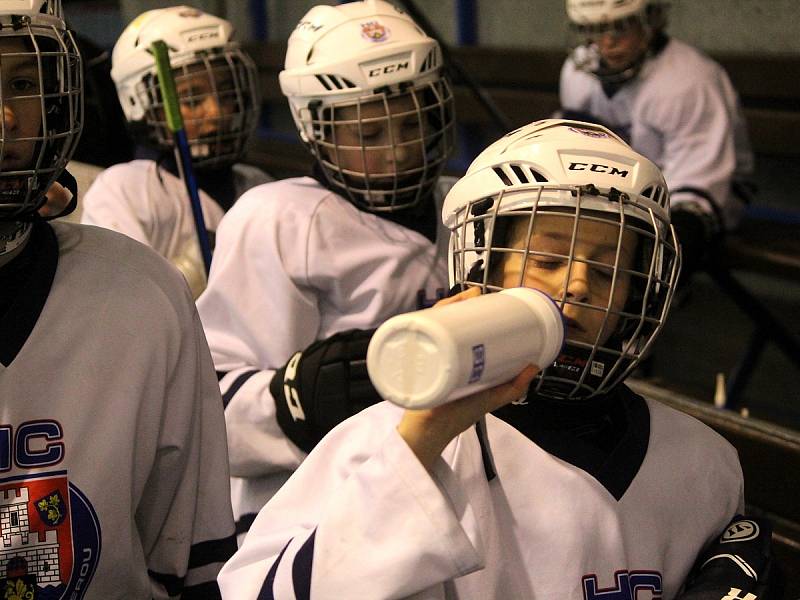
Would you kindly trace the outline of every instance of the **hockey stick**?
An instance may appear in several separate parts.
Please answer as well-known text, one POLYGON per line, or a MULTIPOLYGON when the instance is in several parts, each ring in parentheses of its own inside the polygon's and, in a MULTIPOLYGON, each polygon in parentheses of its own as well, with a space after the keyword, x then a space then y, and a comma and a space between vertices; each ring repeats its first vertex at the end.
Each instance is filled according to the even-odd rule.
POLYGON ((180 177, 184 183, 189 196, 197 235, 204 264, 206 275, 210 272, 211 253, 209 240, 192 163, 187 137, 178 101, 175 83, 169 59, 167 45, 160 40, 152 43, 151 50, 155 60, 157 72, 165 113, 168 128, 172 134, 175 147, 175 157, 180 177))

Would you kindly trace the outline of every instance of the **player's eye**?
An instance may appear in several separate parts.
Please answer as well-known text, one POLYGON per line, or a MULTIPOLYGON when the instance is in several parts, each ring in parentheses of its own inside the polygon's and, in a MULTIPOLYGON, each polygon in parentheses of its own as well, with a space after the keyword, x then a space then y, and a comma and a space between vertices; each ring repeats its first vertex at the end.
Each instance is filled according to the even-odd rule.
POLYGON ((565 259, 551 256, 529 255, 528 260, 528 264, 532 267, 547 270, 556 270, 563 267, 566 263, 565 259))
POLYGON ((367 140, 375 141, 379 138, 382 132, 380 128, 372 128, 368 127, 366 128, 362 128, 361 132, 361 138, 366 141, 367 140))
POLYGON ((594 266, 593 273, 600 279, 604 281, 611 281, 613 278, 614 271, 613 267, 594 266))
POLYGON ((35 77, 15 77, 9 83, 9 88, 16 96, 29 95, 35 94, 38 89, 38 83, 35 77))

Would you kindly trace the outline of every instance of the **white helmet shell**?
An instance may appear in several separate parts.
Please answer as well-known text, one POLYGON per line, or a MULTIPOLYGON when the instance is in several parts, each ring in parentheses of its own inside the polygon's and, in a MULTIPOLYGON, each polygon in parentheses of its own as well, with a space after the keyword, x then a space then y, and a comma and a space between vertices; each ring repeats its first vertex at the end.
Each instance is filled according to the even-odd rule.
POLYGON ((645 13, 649 0, 566 0, 566 9, 569 20, 576 25, 598 25, 620 20, 633 16, 645 13))
POLYGON ((143 119, 147 108, 136 88, 145 76, 156 74, 155 61, 150 51, 153 41, 163 40, 169 49, 170 64, 174 68, 196 60, 196 53, 226 45, 231 42, 234 27, 225 20, 188 6, 176 6, 168 8, 150 10, 141 14, 126 27, 113 48, 111 76, 117 87, 121 105, 128 121, 138 121, 143 119))
MULTIPOLYGON (((577 188, 590 184, 600 189, 615 189, 634 198, 644 194, 640 204, 632 204, 624 209, 632 216, 650 222, 652 212, 664 234, 669 224, 669 199, 663 175, 656 165, 630 148, 621 138, 606 128, 598 125, 574 121, 551 119, 535 122, 511 132, 488 147, 476 157, 463 177, 453 187, 445 200, 442 217, 448 228, 453 225, 461 208, 476 198, 492 197, 534 184, 546 183, 577 188)), ((574 207, 574 200, 561 194, 539 196, 538 190, 535 195, 541 205, 566 203, 574 207)), ((532 199, 519 196, 505 205, 509 210, 531 206, 532 199)), ((591 208, 606 212, 618 213, 618 208, 604 200, 591 208)))
POLYGON ((429 195, 452 149, 455 129, 452 91, 442 72, 441 50, 437 42, 425 34, 410 17, 385 0, 365 0, 333 6, 320 5, 313 8, 303 17, 289 38, 284 70, 279 75, 281 90, 288 99, 292 115, 300 136, 317 160, 329 183, 360 208, 374 212, 392 212, 416 206, 429 195), (352 106, 357 116, 346 124, 361 133, 366 122, 370 127, 391 128, 392 118, 407 119, 409 127, 418 129, 416 136, 404 140, 394 136, 386 144, 370 143, 362 137, 355 145, 337 140, 336 125, 344 124, 337 112, 352 106), (365 157, 360 168, 344 167, 339 157, 356 153, 362 156, 391 155, 394 166, 387 166, 382 173, 370 172, 365 157), (362 107, 369 104, 383 106, 382 116, 363 116, 362 107), (411 152, 420 157, 418 164, 402 166, 400 156, 411 152), (401 117, 397 112, 404 101, 415 108, 401 117))
POLYGON ((314 135, 311 124, 301 116, 309 102, 319 102, 322 106, 338 103, 372 94, 374 90, 407 82, 423 83, 440 78, 441 55, 438 43, 423 32, 410 17, 390 3, 382 0, 367 0, 334 6, 320 5, 314 7, 302 18, 289 38, 284 70, 279 75, 281 90, 289 100, 295 122, 305 142, 314 135))
POLYGON ((230 164, 239 158, 257 122, 258 102, 255 65, 234 40, 234 27, 227 21, 187 5, 147 11, 132 21, 123 32, 113 49, 111 75, 116 85, 121 105, 128 121, 132 123, 142 122, 151 141, 161 148, 172 147, 172 136, 168 130, 161 105, 162 97, 158 89, 156 64, 150 50, 153 42, 161 40, 167 45, 181 104, 194 107, 203 106, 207 98, 214 97, 213 116, 201 111, 193 117, 194 124, 184 118, 194 165, 200 167, 230 164), (181 93, 180 81, 204 76, 206 91, 190 91, 190 98, 181 93), (190 125, 196 125, 197 134, 190 134, 190 125))
POLYGON ((535 267, 539 269, 564 269, 564 280, 555 289, 543 289, 562 307, 604 315, 598 333, 567 334, 564 357, 540 375, 537 390, 557 398, 579 399, 608 391, 631 371, 659 332, 672 298, 680 266, 679 250, 669 215, 669 197, 664 177, 656 165, 630 148, 621 138, 602 126, 574 121, 544 119, 511 132, 484 150, 450 191, 443 206, 443 220, 451 232, 449 259, 451 285, 478 286, 485 292, 496 291, 508 284, 497 277, 503 258, 517 253, 524 262, 514 285, 527 285, 527 271, 542 261, 552 261, 560 267, 535 267), (528 236, 554 219, 570 225, 558 232, 568 240, 560 249, 513 248, 509 238, 512 219, 526 219, 528 236), (568 293, 574 264, 609 275, 610 295, 592 304, 588 299, 578 301, 568 293), (573 253, 586 223, 609 223, 617 248, 606 258, 589 258, 573 253), (623 245, 625 239, 637 239, 635 250, 623 245), (611 304, 615 294, 625 302, 624 307, 611 304), (624 295, 616 282, 630 280, 624 295), (622 255, 631 256, 632 264, 623 267, 622 255))

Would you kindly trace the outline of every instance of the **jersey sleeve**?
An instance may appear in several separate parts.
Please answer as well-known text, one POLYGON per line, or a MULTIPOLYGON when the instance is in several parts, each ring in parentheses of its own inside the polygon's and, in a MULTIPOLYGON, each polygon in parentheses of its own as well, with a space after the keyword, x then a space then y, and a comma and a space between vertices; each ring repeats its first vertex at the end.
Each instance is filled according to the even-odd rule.
POLYGON ((735 107, 728 102, 725 94, 727 78, 724 72, 707 69, 688 85, 683 85, 670 96, 667 102, 651 103, 647 121, 650 126, 663 133, 663 157, 662 171, 670 189, 673 209, 690 200, 698 204, 722 226, 732 228, 738 221, 741 211, 738 200, 732 195, 731 187, 737 164, 736 150, 734 141, 735 107))
POLYGON ((575 113, 588 113, 590 110, 590 100, 591 96, 590 89, 592 85, 591 77, 582 71, 578 70, 573 61, 568 57, 563 64, 560 72, 559 85, 559 100, 562 110, 569 111, 575 113))
POLYGON ((225 216, 217 230, 217 245, 207 288, 197 303, 220 380, 228 434, 231 474, 238 477, 256 477, 296 467, 306 455, 285 437, 277 423, 275 405, 269 390, 269 384, 276 370, 285 364, 293 353, 311 344, 317 337, 320 319, 316 289, 308 283, 306 242, 308 237, 309 217, 295 210, 281 211, 281 198, 271 197, 273 183, 248 191, 225 216))
POLYGON ((217 383, 200 322, 187 288, 176 318, 182 323, 180 339, 173 354, 159 417, 156 453, 138 502, 135 518, 151 582, 154 598, 180 597, 184 599, 220 597, 215 579, 220 568, 236 549, 230 497, 224 422, 217 383))
POLYGON ((318 445, 294 475, 261 511, 240 550, 221 572, 219 580, 224 596, 234 598, 403 598, 424 593, 419 597, 445 599, 445 583, 482 567, 482 546, 475 524, 476 516, 453 472, 442 458, 431 475, 425 470, 396 431, 394 424, 368 422, 371 408, 337 427, 318 445))

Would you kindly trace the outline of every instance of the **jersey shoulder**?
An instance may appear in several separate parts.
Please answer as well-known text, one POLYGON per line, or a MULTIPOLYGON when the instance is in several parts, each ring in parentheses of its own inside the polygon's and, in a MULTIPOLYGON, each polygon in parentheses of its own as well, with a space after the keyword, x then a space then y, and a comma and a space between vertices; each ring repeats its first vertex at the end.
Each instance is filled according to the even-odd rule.
MULTIPOLYGON (((656 86, 650 86, 653 92, 668 97, 673 97, 691 95, 693 90, 697 91, 707 86, 717 86, 720 77, 726 77, 724 71, 720 65, 700 50, 680 40, 671 38, 663 50, 651 62, 651 77, 656 86)), ((645 69, 646 75, 649 69, 645 69)))
POLYGON ((651 417, 651 442, 668 452, 687 454, 699 457, 705 457, 704 461, 710 462, 716 460, 738 469, 739 461, 737 452, 733 445, 721 435, 696 418, 652 399, 646 398, 651 417))
POLYGON ((310 177, 299 177, 265 183, 251 188, 244 193, 225 216, 220 226, 221 231, 236 229, 250 229, 255 228, 273 230, 278 224, 297 225, 308 222, 313 219, 321 204, 329 198, 341 198, 310 177))
MULTIPOLYGON (((59 259, 57 279, 68 280, 87 295, 92 290, 102 293, 107 302, 117 307, 124 305, 134 312, 144 314, 153 313, 159 306, 171 313, 188 315, 187 304, 193 307, 193 302, 184 278, 169 262, 151 248, 115 231, 100 227, 62 222, 52 222, 59 246, 59 259), (142 304, 141 310, 134 308, 138 304, 142 304)), ((161 312, 156 318, 165 318, 161 312)), ((120 313, 120 319, 129 317, 120 313)))
POLYGON ((121 184, 130 182, 140 186, 142 178, 155 171, 157 165, 154 161, 145 159, 138 159, 129 162, 113 165, 104 170, 98 175, 97 179, 101 179, 109 184, 121 184))

